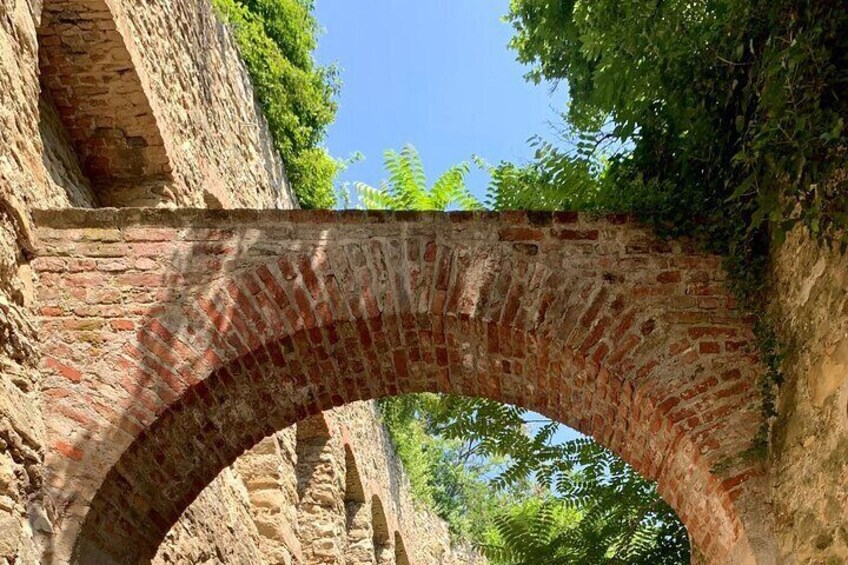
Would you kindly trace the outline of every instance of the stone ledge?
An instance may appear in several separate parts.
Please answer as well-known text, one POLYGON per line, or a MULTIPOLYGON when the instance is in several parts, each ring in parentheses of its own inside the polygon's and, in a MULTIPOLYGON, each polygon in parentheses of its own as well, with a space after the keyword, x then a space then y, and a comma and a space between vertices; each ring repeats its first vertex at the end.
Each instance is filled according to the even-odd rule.
POLYGON ((242 209, 227 210, 146 208, 111 208, 89 209, 74 208, 70 209, 42 209, 31 212, 36 226, 63 229, 107 227, 116 228, 131 226, 200 227, 244 227, 248 224, 263 225, 286 223, 298 223, 317 224, 325 223, 344 224, 357 224, 426 222, 449 224, 471 222, 491 222, 524 225, 540 228, 568 224, 605 224, 609 225, 640 224, 635 217, 625 214, 597 214, 585 212, 545 212, 523 211, 488 212, 429 212, 342 210, 288 210, 242 209))

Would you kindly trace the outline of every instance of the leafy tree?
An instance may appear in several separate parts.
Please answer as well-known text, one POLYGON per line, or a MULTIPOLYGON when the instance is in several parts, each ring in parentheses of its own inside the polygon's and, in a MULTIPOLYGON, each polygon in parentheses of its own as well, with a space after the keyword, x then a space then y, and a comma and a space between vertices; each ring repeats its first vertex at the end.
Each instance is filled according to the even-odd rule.
POLYGON ((848 186, 845 179, 847 99, 841 95, 848 80, 848 12, 841 0, 713 0, 692 3, 687 0, 600 0, 593 2, 534 0, 512 0, 509 16, 516 32, 511 44, 521 62, 531 65, 530 81, 566 81, 572 101, 564 117, 567 128, 580 135, 581 152, 555 151, 539 156, 544 170, 550 178, 596 156, 592 151, 607 142, 609 173, 599 204, 648 213, 656 224, 684 233, 703 232, 720 252, 761 253, 766 223, 778 238, 800 221, 816 236, 848 240, 848 186))
POLYGON ((495 490, 490 484, 489 477, 500 472, 503 466, 502 458, 483 455, 476 439, 442 435, 434 428, 436 415, 444 412, 447 397, 435 394, 423 393, 386 398, 379 402, 382 418, 388 429, 409 477, 413 492, 418 502, 433 509, 448 523, 453 534, 462 539, 480 540, 490 531, 496 517, 506 508, 512 507, 516 501, 532 496, 528 481, 518 481, 507 489, 495 490))
MULTIPOLYGON (((540 563, 539 556, 557 556, 556 563, 613 563, 662 564, 688 563, 690 550, 687 531, 673 510, 657 493, 655 484, 646 481, 618 457, 590 439, 583 438, 557 444, 553 438, 560 424, 544 419, 532 422, 541 426, 534 431, 528 430, 528 413, 521 409, 484 399, 450 396, 442 396, 438 405, 431 407, 427 415, 427 428, 432 435, 449 439, 461 438, 476 448, 478 457, 503 461, 496 474, 490 474, 490 485, 502 490, 525 485, 532 480, 545 504, 526 506, 516 514, 511 506, 496 516, 493 525, 498 542, 486 541, 481 546, 496 562, 508 564, 540 563), (560 527, 562 508, 571 510, 568 528, 560 527)), ((526 486, 518 492, 528 492, 526 486)))
POLYGON ((470 169, 469 163, 463 162, 448 169, 428 188, 422 161, 416 149, 411 145, 406 145, 398 152, 389 149, 384 156, 384 165, 389 176, 377 189, 362 182, 354 183, 364 206, 369 209, 393 210, 442 211, 453 205, 466 210, 476 210, 482 208, 481 204, 473 197, 466 185, 466 177, 470 169))
POLYGON ((251 78, 256 95, 263 109, 276 147, 282 157, 290 181, 303 208, 331 208, 335 202, 333 182, 340 164, 321 146, 327 126, 334 120, 337 107, 334 98, 338 91, 339 85, 335 68, 317 66, 312 55, 317 45, 318 24, 313 15, 314 0, 212 0, 216 9, 233 29, 236 41, 251 78))
POLYGON ((576 559, 584 556, 579 551, 575 551, 562 541, 563 536, 574 529, 580 520, 580 514, 550 497, 537 496, 525 500, 511 507, 505 509, 493 520, 493 526, 485 534, 480 546, 489 559, 498 564, 507 565, 536 565, 540 563, 577 563, 576 559))

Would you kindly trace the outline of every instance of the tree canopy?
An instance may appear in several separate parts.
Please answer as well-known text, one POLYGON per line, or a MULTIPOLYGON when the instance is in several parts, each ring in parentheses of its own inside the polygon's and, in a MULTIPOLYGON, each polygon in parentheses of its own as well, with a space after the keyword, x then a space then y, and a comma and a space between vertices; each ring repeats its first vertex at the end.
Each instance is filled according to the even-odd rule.
POLYGON ((848 242, 848 188, 845 183, 847 102, 842 94, 848 81, 848 12, 841 0, 709 0, 701 3, 684 0, 513 0, 508 17, 516 32, 511 44, 521 62, 531 65, 528 80, 562 82, 569 88, 571 103, 563 118, 578 140, 564 160, 562 148, 550 148, 539 157, 549 178, 580 163, 596 163, 602 152, 609 168, 595 204, 649 213, 655 223, 682 232, 707 231, 721 252, 752 244, 751 236, 767 225, 778 238, 796 223, 803 223, 814 235, 848 242))

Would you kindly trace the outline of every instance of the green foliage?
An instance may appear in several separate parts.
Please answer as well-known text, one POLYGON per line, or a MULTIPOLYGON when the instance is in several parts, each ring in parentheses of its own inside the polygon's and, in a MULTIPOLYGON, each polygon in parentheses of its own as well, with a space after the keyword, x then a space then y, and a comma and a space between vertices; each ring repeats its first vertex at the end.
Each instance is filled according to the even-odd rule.
POLYGON ((540 563, 576 563, 577 553, 560 541, 565 533, 573 530, 580 521, 580 514, 551 498, 533 497, 506 509, 495 518, 492 526, 485 534, 480 546, 484 553, 492 562, 503 565, 536 565, 540 563))
POLYGON ((762 451, 774 409, 774 390, 780 383, 781 348, 766 321, 763 309, 768 250, 772 242, 781 243, 787 231, 799 223, 823 243, 837 241, 848 246, 848 190, 846 170, 846 85, 848 81, 848 13, 842 0, 625 0, 576 1, 512 0, 509 18, 516 32, 511 44, 520 61, 532 66, 528 80, 567 82, 572 102, 563 118, 567 129, 578 141, 573 148, 543 147, 536 162, 518 171, 541 186, 514 195, 510 164, 497 167, 507 180, 495 176, 490 200, 513 207, 556 207, 637 212, 663 235, 695 235, 708 250, 724 254, 734 290, 744 308, 753 313, 767 370, 759 385, 764 393, 763 426, 753 449, 762 451))
POLYGON ((488 472, 491 487, 507 492, 513 489, 527 493, 527 484, 533 484, 542 505, 521 501, 505 508, 496 515, 479 545, 497 563, 512 564, 539 563, 542 555, 556 556, 556 563, 627 563, 662 564, 685 563, 689 560, 689 535, 673 510, 657 493, 655 484, 646 481, 618 457, 587 437, 558 444, 554 439, 559 423, 543 420, 535 431, 528 426, 528 413, 522 409, 479 398, 441 396, 438 403, 429 405, 426 415, 426 428, 431 434, 447 439, 461 438, 475 449, 478 459, 503 461, 496 473, 488 472), (558 512, 570 510, 568 527, 563 527, 558 512))
MULTIPOLYGON (((517 32, 511 44, 521 61, 534 66, 528 76, 532 80, 567 81, 572 101, 565 119, 569 126, 588 138, 612 137, 617 148, 610 155, 610 181, 604 187, 606 201, 647 213, 658 224, 683 233, 701 233, 725 252, 759 253, 756 231, 767 225, 778 238, 799 221, 816 237, 848 241, 848 192, 843 175, 834 175, 846 166, 846 98, 841 95, 848 80, 848 12, 841 0, 716 0, 694 3, 684 0, 601 0, 593 2, 534 0, 513 0, 509 17, 517 32)), ((548 176, 575 164, 543 158, 548 176)))
POLYGON ((534 138, 530 144, 536 149, 534 162, 521 166, 506 162, 491 166, 481 162, 482 166, 488 171, 491 179, 490 187, 487 197, 487 206, 495 210, 599 210, 616 208, 614 204, 605 200, 610 194, 604 188, 605 164, 589 158, 575 158, 572 153, 563 151, 550 143, 534 138))
POLYGON ((448 437, 438 433, 434 427, 438 421, 437 414, 444 414, 446 397, 434 394, 413 394, 383 399, 379 402, 382 418, 389 431, 398 454, 410 479, 413 493, 418 502, 433 510, 448 523, 453 535, 459 538, 477 540, 484 538, 499 512, 514 505, 514 498, 527 498, 526 483, 520 482, 509 489, 494 491, 487 478, 503 466, 499 458, 479 456, 480 449, 475 441, 457 436, 448 437))
POLYGON ((454 166, 446 171, 428 189, 422 161, 416 149, 411 145, 407 144, 398 152, 389 149, 384 156, 384 165, 389 176, 377 189, 362 182, 354 183, 363 204, 367 209, 389 210, 443 211, 452 205, 467 210, 477 210, 483 207, 472 195, 464 182, 471 166, 464 162, 454 166))
POLYGON ((580 519, 575 526, 561 532, 547 546, 558 548, 564 563, 602 562, 659 564, 685 563, 689 562, 689 544, 687 532, 671 507, 660 498, 653 483, 646 481, 620 459, 590 439, 579 439, 561 444, 550 443, 552 429, 549 423, 534 437, 529 451, 516 457, 512 467, 501 477, 514 481, 513 469, 532 471, 542 486, 550 487, 564 507, 580 511, 580 519))
POLYGON ((313 0, 213 0, 216 9, 232 28, 242 57, 248 69, 256 95, 263 109, 276 147, 282 157, 288 177, 303 208, 331 208, 335 202, 333 183, 339 164, 319 145, 324 138, 326 127, 333 121, 336 111, 335 95, 338 89, 336 71, 331 67, 316 67, 312 54, 317 45, 318 26, 313 14, 313 0))

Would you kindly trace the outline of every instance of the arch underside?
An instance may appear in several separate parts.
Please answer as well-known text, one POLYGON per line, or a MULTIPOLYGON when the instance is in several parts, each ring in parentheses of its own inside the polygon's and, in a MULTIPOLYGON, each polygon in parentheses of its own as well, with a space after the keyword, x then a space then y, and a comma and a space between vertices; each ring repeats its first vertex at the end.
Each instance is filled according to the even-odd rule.
POLYGON ((406 215, 301 213, 122 211, 62 216, 59 229, 43 233, 39 271, 46 312, 90 311, 102 294, 111 301, 93 312, 111 311, 119 296, 122 322, 45 319, 49 366, 62 386, 46 394, 53 448, 48 453, 49 481, 68 518, 60 533, 84 563, 89 556, 123 563, 147 560, 175 520, 217 473, 266 436, 321 411, 353 401, 412 392, 439 392, 491 398, 542 413, 594 438, 658 484, 660 494, 676 509, 700 551, 712 562, 741 563, 751 555, 749 501, 759 501, 764 469, 747 454, 760 425, 759 364, 748 326, 725 289, 718 259, 657 238, 619 219, 584 220, 575 215, 406 215), (145 261, 145 272, 117 271, 106 256, 145 261), (72 445, 66 445, 67 428, 80 425, 79 407, 92 408, 72 445), (92 219, 117 230, 99 240, 91 238, 92 219), (88 252, 99 273, 74 271, 88 252), (115 329, 107 338, 92 339, 92 323, 115 329))
MULTIPOLYGON (((685 408, 663 412, 659 408, 667 399, 609 373, 607 369, 536 335, 466 319, 411 317, 341 323, 280 340, 231 363, 190 389, 127 450, 106 478, 93 501, 80 538, 81 563, 91 547, 124 563, 151 558, 165 534, 197 495, 223 469, 258 441, 307 417, 353 401, 414 392, 439 392, 488 398, 530 408, 591 436, 626 460, 648 479, 658 480, 661 495, 669 501, 690 529, 695 543, 730 547, 741 534, 739 520, 733 508, 733 493, 709 470, 725 453, 742 452, 751 442, 750 421, 756 418, 743 403, 726 406, 736 417, 708 420, 686 431, 681 418, 690 413, 708 416, 711 398, 701 398, 685 408), (722 448, 703 455, 704 446, 695 445, 691 438, 701 438, 708 446, 716 434, 722 437, 722 448)), ((677 364, 672 368, 692 394, 711 377, 698 379, 694 374, 704 369, 677 364)), ((720 398, 741 384, 730 378, 713 394, 720 398)))

